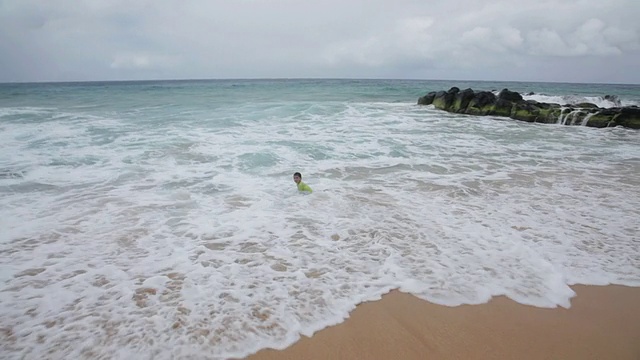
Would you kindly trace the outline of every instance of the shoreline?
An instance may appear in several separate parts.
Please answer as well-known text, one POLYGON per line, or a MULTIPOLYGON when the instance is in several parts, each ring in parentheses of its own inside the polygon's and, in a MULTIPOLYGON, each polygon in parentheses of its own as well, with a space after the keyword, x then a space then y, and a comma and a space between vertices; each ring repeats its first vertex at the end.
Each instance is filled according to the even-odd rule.
POLYGON ((264 349, 246 358, 247 360, 296 359, 530 359, 598 359, 640 360, 640 288, 617 285, 598 286, 576 285, 571 288, 577 293, 571 300, 571 308, 540 308, 520 304, 503 296, 493 298, 486 304, 451 307, 434 304, 395 290, 383 296, 381 300, 359 304, 343 323, 318 331, 311 338, 303 336, 294 344, 283 350, 264 349))

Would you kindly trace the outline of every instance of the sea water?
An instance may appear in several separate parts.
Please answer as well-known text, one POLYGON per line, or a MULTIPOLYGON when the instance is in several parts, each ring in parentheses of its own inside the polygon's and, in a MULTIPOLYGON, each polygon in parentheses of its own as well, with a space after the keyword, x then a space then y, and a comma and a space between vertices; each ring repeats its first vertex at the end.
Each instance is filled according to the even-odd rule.
POLYGON ((420 95, 454 86, 497 91, 505 87, 536 99, 567 103, 592 102, 604 107, 640 104, 640 85, 610 85, 376 80, 224 80, 0 85, 0 349, 3 358, 179 359, 243 357, 265 347, 282 348, 324 327, 342 322, 359 302, 375 300, 395 288, 432 302, 450 306, 481 303, 502 294, 520 303, 541 307, 570 307, 573 284, 640 286, 640 131, 621 128, 604 129, 519 122, 512 119, 458 115, 415 104, 420 95), (314 191, 307 195, 297 192, 291 175, 298 170, 314 191))

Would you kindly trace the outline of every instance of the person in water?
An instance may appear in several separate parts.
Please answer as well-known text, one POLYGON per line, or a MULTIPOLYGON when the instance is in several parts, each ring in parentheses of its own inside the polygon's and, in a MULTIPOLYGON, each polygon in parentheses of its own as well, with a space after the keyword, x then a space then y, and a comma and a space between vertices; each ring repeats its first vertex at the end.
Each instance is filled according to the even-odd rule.
POLYGON ((293 178, 294 182, 297 184, 297 190, 305 192, 312 193, 312 189, 306 184, 302 181, 302 177, 301 173, 298 172, 294 173, 293 178))

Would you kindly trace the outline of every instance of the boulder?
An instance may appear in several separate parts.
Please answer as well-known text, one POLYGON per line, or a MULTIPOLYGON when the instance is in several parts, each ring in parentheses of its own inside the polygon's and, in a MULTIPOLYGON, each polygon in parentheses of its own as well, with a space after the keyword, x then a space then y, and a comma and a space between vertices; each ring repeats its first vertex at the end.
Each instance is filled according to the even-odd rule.
POLYGON ((574 107, 581 108, 597 109, 598 107, 598 106, 592 103, 581 103, 574 105, 574 107))
POLYGON ((436 93, 433 101, 433 105, 437 108, 442 110, 449 111, 454 101, 456 96, 460 89, 454 87, 447 92, 441 91, 436 93))
POLYGON ((640 108, 635 106, 621 108, 619 113, 614 119, 616 124, 621 126, 636 129, 640 129, 640 108))
POLYGON ((436 92, 430 92, 424 96, 419 98, 418 103, 420 105, 431 105, 436 95, 436 92))
POLYGON ((475 95, 469 102, 466 113, 473 115, 488 115, 493 108, 493 106, 497 99, 495 94, 491 92, 485 91, 475 93, 475 95))
POLYGON ((511 91, 505 88, 498 94, 498 98, 501 99, 507 100, 513 102, 518 102, 523 101, 523 98, 519 93, 511 91))
POLYGON ((456 93, 454 101, 452 105, 451 111, 461 113, 465 112, 471 100, 475 95, 473 89, 466 89, 456 93))

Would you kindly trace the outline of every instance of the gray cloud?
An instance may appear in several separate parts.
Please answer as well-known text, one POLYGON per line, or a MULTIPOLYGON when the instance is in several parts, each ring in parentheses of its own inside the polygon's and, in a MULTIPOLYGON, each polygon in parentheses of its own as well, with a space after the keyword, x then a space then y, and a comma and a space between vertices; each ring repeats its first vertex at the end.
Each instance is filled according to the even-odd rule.
POLYGON ((640 4, 635 0, 591 0, 522 2, 467 0, 452 2, 357 0, 347 2, 334 0, 316 1, 280 0, 246 1, 92 0, 0 0, 0 81, 46 81, 136 79, 271 77, 383 77, 449 79, 519 80, 640 83, 640 4))

